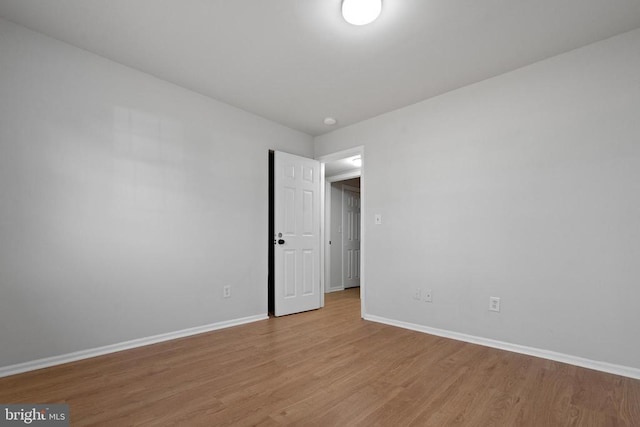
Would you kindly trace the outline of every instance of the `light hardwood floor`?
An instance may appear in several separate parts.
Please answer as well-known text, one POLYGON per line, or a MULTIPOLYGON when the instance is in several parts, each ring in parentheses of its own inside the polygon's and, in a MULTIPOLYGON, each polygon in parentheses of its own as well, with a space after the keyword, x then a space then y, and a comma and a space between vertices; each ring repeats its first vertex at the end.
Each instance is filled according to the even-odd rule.
POLYGON ((640 426, 640 381, 365 321, 360 318, 358 289, 327 295, 325 309, 268 320, 0 379, 0 403, 66 403, 70 405, 72 425, 192 425, 215 426, 229 425, 380 426, 569 426, 640 426))

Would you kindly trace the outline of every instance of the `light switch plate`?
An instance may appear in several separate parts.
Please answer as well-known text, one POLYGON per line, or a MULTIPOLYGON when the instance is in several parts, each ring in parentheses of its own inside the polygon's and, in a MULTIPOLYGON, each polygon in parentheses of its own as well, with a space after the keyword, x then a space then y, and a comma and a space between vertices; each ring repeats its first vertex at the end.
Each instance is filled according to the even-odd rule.
POLYGON ((500 298, 498 297, 490 297, 489 308, 490 311, 499 312, 500 312, 500 298))

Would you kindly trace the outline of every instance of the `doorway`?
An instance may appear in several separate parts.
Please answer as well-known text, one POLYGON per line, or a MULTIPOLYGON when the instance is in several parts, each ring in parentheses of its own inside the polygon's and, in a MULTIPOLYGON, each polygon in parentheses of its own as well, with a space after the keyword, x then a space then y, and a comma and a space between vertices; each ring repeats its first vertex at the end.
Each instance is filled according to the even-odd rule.
MULTIPOLYGON (((333 292, 360 286, 360 252, 361 248, 360 235, 361 214, 360 177, 331 182, 329 187, 330 193, 325 196, 328 201, 327 206, 326 229, 328 236, 328 260, 325 293, 333 292)), ((328 181, 333 177, 327 177, 328 181)))
POLYGON ((362 146, 318 157, 323 167, 325 183, 324 199, 323 242, 323 290, 325 294, 359 287, 359 295, 361 303, 361 316, 365 316, 365 287, 364 250, 365 228, 365 206, 364 148, 362 146))
MULTIPOLYGON (((351 181, 351 186, 343 187, 348 191, 359 194, 359 212, 351 212, 355 222, 355 214, 359 214, 357 222, 358 228, 357 235, 360 246, 358 250, 354 252, 352 247, 346 249, 351 251, 351 258, 347 258, 347 272, 350 278, 358 280, 360 286, 361 316, 365 316, 365 295, 364 252, 365 230, 364 222, 358 219, 364 217, 365 208, 364 161, 364 147, 356 147, 351 149, 323 156, 316 159, 320 166, 320 178, 324 188, 320 193, 321 199, 318 213, 320 217, 320 261, 319 265, 320 307, 324 307, 325 299, 325 293, 329 290, 331 283, 331 247, 334 242, 330 234, 332 220, 331 209, 331 184, 337 182, 355 179, 358 181, 351 181)), ((278 231, 274 229, 275 198, 274 169, 274 152, 269 152, 269 238, 268 309, 270 313, 274 313, 274 298, 276 285, 274 259, 275 242, 280 242, 274 237, 278 231)), ((356 286, 353 281, 345 287, 356 286)), ((338 262, 339 267, 342 272, 342 262, 338 262)))

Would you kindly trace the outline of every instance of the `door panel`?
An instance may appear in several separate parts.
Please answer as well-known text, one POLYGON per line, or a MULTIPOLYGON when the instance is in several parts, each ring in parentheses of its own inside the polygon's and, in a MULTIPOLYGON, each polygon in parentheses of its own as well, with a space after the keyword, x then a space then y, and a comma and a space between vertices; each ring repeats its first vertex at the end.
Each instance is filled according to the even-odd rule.
POLYGON ((305 190, 303 193, 303 205, 302 209, 303 213, 303 223, 302 232, 304 236, 308 237, 312 237, 315 231, 314 228, 314 209, 316 209, 316 206, 314 206, 314 196, 317 196, 313 192, 305 190))
POLYGON ((284 298, 290 298, 295 297, 296 293, 296 252, 293 250, 283 250, 283 259, 284 265, 283 272, 284 274, 282 278, 284 282, 284 298))
POLYGON ((317 281, 314 278, 314 258, 315 254, 309 250, 303 250, 303 295, 312 295, 314 292, 314 285, 317 281))
POLYGON ((280 316, 320 308, 320 290, 320 165, 318 161, 280 152, 275 152, 274 165, 274 243, 275 247, 274 256, 274 310, 276 316, 280 316))

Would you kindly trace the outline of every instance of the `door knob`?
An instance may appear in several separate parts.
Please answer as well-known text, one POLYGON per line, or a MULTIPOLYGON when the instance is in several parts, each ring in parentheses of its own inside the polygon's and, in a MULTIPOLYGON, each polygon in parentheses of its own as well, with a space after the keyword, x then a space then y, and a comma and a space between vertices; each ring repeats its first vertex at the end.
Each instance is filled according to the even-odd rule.
POLYGON ((285 243, 285 240, 283 239, 279 239, 278 242, 279 245, 281 245, 285 243))

